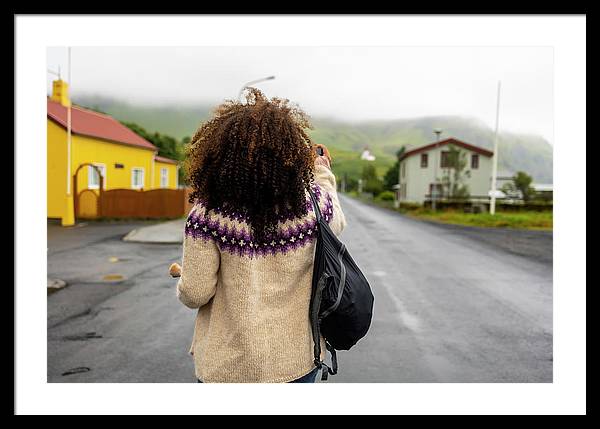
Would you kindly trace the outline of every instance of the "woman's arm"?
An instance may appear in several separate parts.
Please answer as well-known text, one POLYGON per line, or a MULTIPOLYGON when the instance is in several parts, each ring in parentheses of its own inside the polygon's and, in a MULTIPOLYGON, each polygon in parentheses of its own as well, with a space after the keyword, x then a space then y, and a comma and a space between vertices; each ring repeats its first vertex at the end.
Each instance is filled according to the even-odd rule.
POLYGON ((346 225, 346 220, 338 199, 335 176, 332 172, 329 166, 329 160, 324 156, 320 156, 316 158, 314 172, 315 182, 318 183, 325 193, 329 193, 332 199, 333 209, 333 215, 329 225, 333 232, 338 235, 342 232, 346 225))
POLYGON ((185 233, 183 243, 183 250, 181 274, 177 284, 177 297, 186 306, 193 309, 201 307, 207 303, 214 295, 216 291, 217 280, 220 263, 220 253, 215 242, 211 240, 207 240, 200 237, 198 239, 185 233))

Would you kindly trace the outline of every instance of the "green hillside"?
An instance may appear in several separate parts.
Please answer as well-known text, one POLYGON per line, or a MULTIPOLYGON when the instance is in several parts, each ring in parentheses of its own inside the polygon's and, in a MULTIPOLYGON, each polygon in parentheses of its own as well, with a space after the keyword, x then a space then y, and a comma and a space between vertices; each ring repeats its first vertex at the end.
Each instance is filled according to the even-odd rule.
MULTIPOLYGON (((390 121, 374 121, 354 123, 350 124, 331 120, 315 120, 314 136, 317 141, 346 150, 360 151, 363 147, 368 146, 371 152, 379 158, 383 158, 387 162, 393 162, 394 154, 403 144, 408 149, 435 141, 434 128, 443 129, 442 138, 451 136, 483 148, 493 149, 493 130, 477 119, 452 116, 444 117, 430 117, 390 121)), ((538 136, 510 133, 506 132, 499 135, 499 171, 514 172, 521 170, 533 176, 535 182, 553 183, 553 155, 552 146, 545 140, 538 136)))
POLYGON ((74 98, 74 103, 107 113, 121 121, 136 123, 151 132, 155 131, 180 139, 186 136, 191 136, 202 122, 210 116, 212 106, 203 105, 195 106, 176 106, 172 105, 158 106, 136 105, 113 99, 98 96, 74 98))
MULTIPOLYGON (((314 129, 309 132, 316 143, 322 143, 328 146, 334 158, 334 171, 338 177, 345 173, 352 177, 358 177, 366 161, 360 161, 360 155, 364 147, 368 147, 371 153, 376 156, 375 166, 380 177, 395 161, 395 153, 401 146, 414 147, 432 142, 434 138, 433 129, 440 127, 443 131, 442 138, 451 136, 481 147, 491 149, 493 145, 493 130, 478 119, 453 116, 439 116, 396 120, 357 122, 346 122, 323 118, 313 118, 314 129)), ((98 97, 82 97, 74 100, 78 104, 106 112, 122 121, 134 122, 152 132, 156 131, 180 139, 193 134, 201 122, 209 117, 214 106, 200 105, 192 107, 180 106, 147 106, 135 105, 116 100, 98 97)), ((499 171, 514 172, 521 170, 533 176, 535 182, 553 183, 553 157, 552 146, 545 140, 538 136, 510 133, 500 134, 499 143, 499 171)))

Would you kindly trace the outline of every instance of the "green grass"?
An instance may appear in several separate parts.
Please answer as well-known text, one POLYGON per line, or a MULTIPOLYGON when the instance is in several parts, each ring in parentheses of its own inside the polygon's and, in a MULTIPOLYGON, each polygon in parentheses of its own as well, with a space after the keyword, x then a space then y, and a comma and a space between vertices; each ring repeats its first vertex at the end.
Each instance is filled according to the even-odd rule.
POLYGON ((461 211, 451 209, 436 211, 417 205, 408 206, 400 209, 394 208, 394 201, 381 201, 376 198, 371 199, 360 196, 355 192, 350 192, 345 195, 361 200, 366 203, 393 210, 413 218, 436 222, 468 226, 496 228, 506 228, 536 230, 544 230, 551 231, 553 228, 553 211, 497 211, 495 215, 487 213, 465 213, 461 211))
POLYGON ((429 209, 422 209, 402 211, 411 217, 444 223, 482 227, 523 229, 544 230, 553 230, 553 213, 550 211, 539 212, 535 211, 527 211, 515 212, 497 211, 495 215, 488 213, 466 213, 459 211, 452 210, 438 211, 434 212, 429 209))

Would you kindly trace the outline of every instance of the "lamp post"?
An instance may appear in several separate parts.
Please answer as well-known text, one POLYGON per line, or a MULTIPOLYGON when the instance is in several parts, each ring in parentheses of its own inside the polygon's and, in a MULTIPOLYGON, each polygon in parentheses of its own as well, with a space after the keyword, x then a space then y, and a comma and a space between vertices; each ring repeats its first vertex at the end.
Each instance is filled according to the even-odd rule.
POLYGON ((437 152, 438 146, 440 139, 440 135, 443 131, 439 128, 433 130, 436 135, 436 141, 434 153, 434 182, 431 194, 432 202, 432 210, 436 211, 437 181, 438 183, 437 172, 437 152))
POLYGON ((269 76, 267 77, 251 81, 244 84, 240 90, 238 96, 238 100, 241 101, 241 96, 242 98, 243 91, 251 85, 261 82, 275 79, 275 76, 269 76))
POLYGON ((47 72, 54 75, 58 77, 59 81, 61 79, 60 66, 58 66, 58 72, 55 71, 50 69, 47 69, 47 72))

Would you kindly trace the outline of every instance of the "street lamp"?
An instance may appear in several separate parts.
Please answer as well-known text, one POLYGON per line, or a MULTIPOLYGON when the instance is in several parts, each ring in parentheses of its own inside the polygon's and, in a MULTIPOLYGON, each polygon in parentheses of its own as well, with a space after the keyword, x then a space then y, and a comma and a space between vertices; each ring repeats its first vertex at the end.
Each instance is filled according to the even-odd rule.
POLYGON ((61 79, 60 66, 59 64, 58 68, 58 72, 55 71, 50 69, 47 69, 47 72, 54 75, 58 77, 59 81, 61 79))
POLYGON ((431 194, 432 202, 432 210, 436 211, 436 205, 437 185, 438 180, 437 175, 437 152, 438 146, 440 139, 440 135, 442 132, 441 128, 437 128, 433 130, 436 135, 436 141, 434 153, 434 182, 431 194))
POLYGON ((242 87, 239 92, 238 99, 240 102, 244 90, 250 86, 257 83, 269 80, 274 80, 276 76, 269 76, 267 77, 248 82, 242 86, 242 87))

